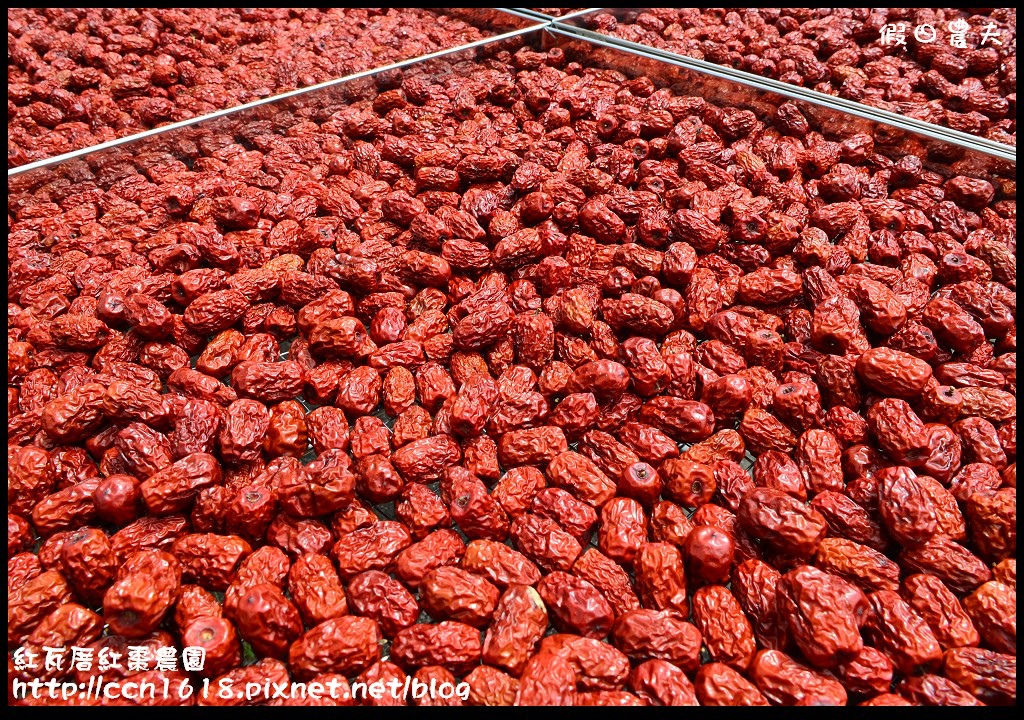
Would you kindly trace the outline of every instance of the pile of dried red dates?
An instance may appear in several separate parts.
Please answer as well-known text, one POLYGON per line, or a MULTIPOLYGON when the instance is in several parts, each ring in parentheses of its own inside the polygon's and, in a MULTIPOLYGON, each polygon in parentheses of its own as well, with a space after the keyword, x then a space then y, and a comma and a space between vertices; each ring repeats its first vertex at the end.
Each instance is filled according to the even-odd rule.
POLYGON ((584 26, 624 39, 743 70, 995 140, 1012 146, 1016 143, 1015 8, 977 10, 921 8, 738 9, 658 8, 617 17, 605 12, 580 18, 584 26), (953 34, 963 23, 969 28, 961 35, 953 34))
MULTIPOLYGON (((658 88, 652 80, 570 62, 560 48, 482 53, 480 60, 376 75, 376 86, 291 109, 262 108, 259 118, 166 139, 165 149, 122 148, 10 179, 8 207, 9 650, 73 646, 124 653, 126 646, 205 648, 203 673, 148 668, 132 679, 253 682, 355 680, 467 682, 469 704, 1015 704, 1015 487, 1015 184, 971 157, 930 166, 919 140, 884 148, 869 134, 827 139, 789 102, 766 115, 658 88)), ((9 654, 9 678, 55 677, 87 684, 98 669, 17 669, 9 654)), ((187 703, 243 703, 197 692, 187 703)))
POLYGON ((285 8, 13 8, 8 10, 8 121, 9 167, 83 148, 166 124, 477 40, 483 36, 475 27, 445 14, 418 9, 285 8))

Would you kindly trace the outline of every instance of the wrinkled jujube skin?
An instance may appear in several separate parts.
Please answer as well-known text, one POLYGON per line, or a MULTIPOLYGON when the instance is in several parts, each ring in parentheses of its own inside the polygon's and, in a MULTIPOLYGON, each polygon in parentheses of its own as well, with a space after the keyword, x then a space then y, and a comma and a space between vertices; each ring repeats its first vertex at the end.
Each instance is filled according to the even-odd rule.
POLYGON ((845 663, 855 658, 864 647, 859 630, 860 619, 866 611, 866 599, 860 590, 838 577, 809 566, 801 566, 781 576, 777 588, 777 604, 780 615, 785 618, 792 637, 806 659, 817 667, 829 667, 845 663))
MULTIPOLYGON (((327 105, 318 91, 201 126, 191 138, 158 135, 8 178, 9 651, 55 646, 205 648, 209 664, 198 676, 150 668, 138 679, 268 681, 468 682, 471 704, 1015 704, 1015 687, 1015 182, 1009 162, 950 153, 911 135, 825 122, 790 102, 733 106, 727 93, 697 98, 634 67, 619 73, 614 51, 523 35, 480 50, 474 60, 415 62, 340 87, 327 105)), ((23 162, 25 146, 56 149, 96 134, 177 119, 357 69, 509 29, 510 18, 488 9, 11 10, 11 163, 23 162)), ((704 58, 819 90, 839 79, 843 94, 935 121, 942 107, 952 125, 1004 141, 1014 132, 1013 56, 996 46, 944 51, 952 9, 661 10, 587 14, 588 28, 677 43, 704 58), (874 41, 888 21, 934 25, 943 37, 893 54, 874 41)), ((463 698, 251 698, 256 704, 460 704, 463 698)), ((79 681, 100 671, 63 667, 54 676, 79 681)), ((971 9, 1008 26, 1012 9, 971 9)), ((26 680, 43 671, 18 668, 13 654, 8 674, 26 680)), ((198 704, 250 703, 206 694, 198 704)))

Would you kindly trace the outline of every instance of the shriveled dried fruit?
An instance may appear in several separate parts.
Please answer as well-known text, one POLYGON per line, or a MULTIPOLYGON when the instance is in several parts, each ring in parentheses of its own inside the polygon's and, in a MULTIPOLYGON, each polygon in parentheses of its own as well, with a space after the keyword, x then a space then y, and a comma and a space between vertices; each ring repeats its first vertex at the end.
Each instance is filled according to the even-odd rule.
MULTIPOLYGON (((455 683, 465 677, 471 704, 1010 704, 1015 703, 1015 184, 1010 163, 963 157, 878 128, 818 122, 792 103, 731 105, 680 90, 579 47, 523 39, 477 60, 395 67, 324 105, 321 91, 225 118, 190 139, 162 134, 9 177, 9 646, 108 649, 202 646, 211 683, 455 683)), ((490 10, 342 9, 15 10, 8 11, 11 161, 175 119, 455 44, 507 27, 490 10)), ((877 33, 909 19, 907 9, 657 9, 580 16, 585 26, 1014 143, 1014 45, 980 42, 951 54, 937 44, 880 45, 877 33)), ((1012 9, 915 10, 917 24, 993 23, 1012 40, 1012 9)), ((147 670, 136 680, 188 680, 180 671, 147 670)), ((413 704, 461 704, 463 697, 413 697, 413 704)), ((81 682, 94 672, 57 668, 60 678, 81 682)), ((363 704, 404 704, 406 698, 369 696, 363 704)), ((249 703, 205 693, 199 704, 249 703)), ((349 695, 302 704, 353 704, 349 695)))

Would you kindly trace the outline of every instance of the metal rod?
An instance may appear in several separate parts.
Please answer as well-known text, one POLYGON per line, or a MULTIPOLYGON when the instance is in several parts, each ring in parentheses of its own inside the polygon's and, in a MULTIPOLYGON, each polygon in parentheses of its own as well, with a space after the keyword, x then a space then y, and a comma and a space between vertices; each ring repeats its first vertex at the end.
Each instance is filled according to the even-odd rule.
POLYGON ((406 60, 276 95, 206 114, 59 155, 8 169, 8 178, 31 171, 57 164, 95 152, 114 148, 148 138, 172 132, 204 122, 247 111, 258 107, 344 84, 352 81, 468 50, 487 44, 542 30, 551 23, 538 22, 538 24, 482 39, 448 49, 437 51, 406 60))

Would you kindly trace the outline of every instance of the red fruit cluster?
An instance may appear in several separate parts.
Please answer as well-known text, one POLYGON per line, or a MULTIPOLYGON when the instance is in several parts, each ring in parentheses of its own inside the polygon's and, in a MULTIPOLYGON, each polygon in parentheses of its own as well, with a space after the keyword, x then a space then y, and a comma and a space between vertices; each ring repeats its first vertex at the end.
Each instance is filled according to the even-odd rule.
MULTIPOLYGON (((132 679, 257 682, 406 679, 466 682, 471 704, 1011 704, 1015 702, 1015 194, 1013 180, 971 158, 923 162, 924 146, 888 133, 824 136, 793 103, 744 109, 688 95, 551 51, 501 46, 467 61, 416 67, 318 98, 11 178, 8 197, 9 647, 204 647, 204 674, 150 669, 132 679)), ((66 665, 56 675, 81 683, 96 673, 66 665)), ((243 702, 195 693, 188 703, 243 702)), ((45 673, 17 669, 9 656, 9 678, 45 673)))
POLYGON ((485 36, 476 27, 448 14, 413 8, 398 9, 314 8, 163 8, 16 8, 8 10, 8 165, 12 167, 94 145, 156 127, 478 40, 485 36))
POLYGON ((578 20, 587 27, 622 39, 727 66, 862 103, 1013 146, 1016 142, 1015 67, 1016 54, 1015 9, 862 8, 796 9, 777 8, 735 9, 660 8, 614 16, 606 12, 587 15, 578 20), (968 28, 961 36, 953 34, 963 22, 968 28))

